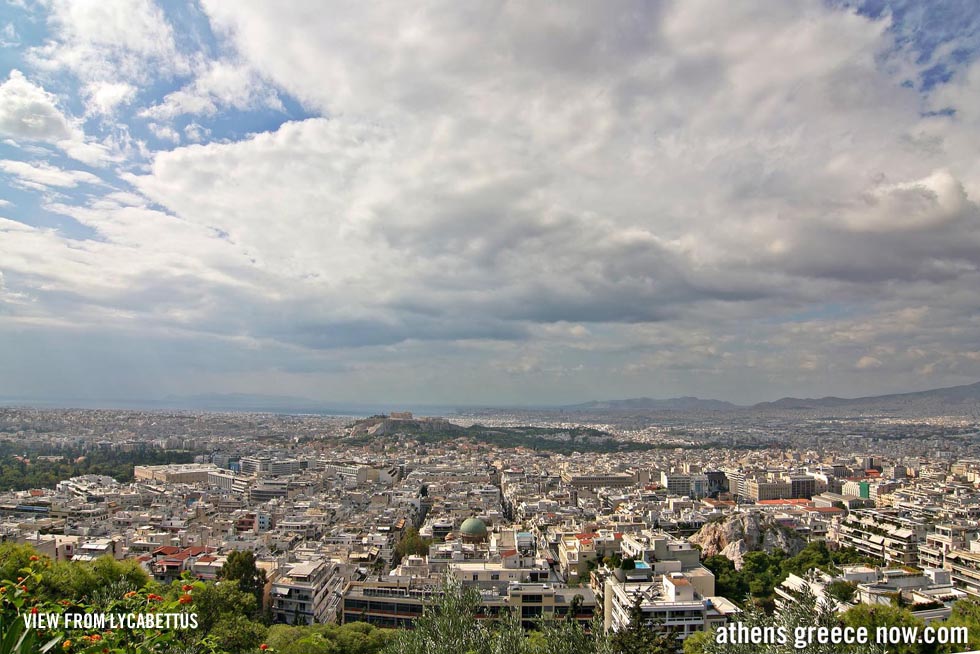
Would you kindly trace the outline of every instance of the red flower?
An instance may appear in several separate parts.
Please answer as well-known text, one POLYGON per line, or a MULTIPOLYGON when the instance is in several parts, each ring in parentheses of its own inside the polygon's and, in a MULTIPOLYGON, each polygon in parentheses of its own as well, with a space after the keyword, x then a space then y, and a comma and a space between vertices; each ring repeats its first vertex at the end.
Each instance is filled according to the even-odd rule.
POLYGON ((138 593, 134 591, 130 591, 124 594, 124 598, 128 599, 134 597, 138 595, 138 593))
POLYGON ((260 646, 260 650, 266 651, 269 647, 267 644, 263 643, 260 646))
POLYGON ((32 562, 35 562, 39 560, 39 557, 35 555, 32 555, 29 560, 32 562))
POLYGON ((186 584, 181 586, 182 591, 187 592, 191 591, 193 589, 193 585, 186 584))
POLYGON ((178 601, 181 604, 189 604, 193 602, 193 598, 188 594, 183 594, 185 595, 181 595, 178 601))
POLYGON ((31 614, 37 614, 38 612, 38 610, 36 606, 31 608, 31 614))

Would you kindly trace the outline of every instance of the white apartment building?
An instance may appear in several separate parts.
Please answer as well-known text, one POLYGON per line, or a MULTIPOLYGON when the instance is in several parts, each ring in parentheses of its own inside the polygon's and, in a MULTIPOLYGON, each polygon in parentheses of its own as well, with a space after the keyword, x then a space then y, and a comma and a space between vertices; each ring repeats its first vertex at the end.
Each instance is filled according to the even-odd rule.
POLYGON ((698 631, 713 630, 725 624, 739 609, 731 602, 721 597, 706 597, 700 594, 684 573, 676 572, 660 575, 652 575, 650 567, 641 562, 636 569, 628 571, 619 570, 606 578, 603 593, 603 607, 604 629, 615 631, 627 628, 631 621, 631 613, 637 600, 645 622, 652 629, 673 631, 680 642, 698 631))
POLYGON ((273 582, 271 592, 273 622, 291 624, 308 624, 328 622, 336 618, 336 610, 339 603, 339 592, 342 586, 343 577, 336 562, 320 559, 295 564, 287 568, 285 572, 273 582))

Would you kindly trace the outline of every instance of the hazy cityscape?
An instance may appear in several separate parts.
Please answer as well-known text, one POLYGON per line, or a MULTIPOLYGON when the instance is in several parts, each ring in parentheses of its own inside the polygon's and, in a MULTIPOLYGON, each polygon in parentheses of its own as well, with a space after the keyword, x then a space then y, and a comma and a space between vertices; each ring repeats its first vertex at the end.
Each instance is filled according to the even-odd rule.
POLYGON ((568 616, 589 628, 598 615, 608 631, 627 629, 635 605, 652 624, 680 640, 734 621, 745 605, 717 564, 719 555, 741 570, 752 552, 796 556, 813 543, 856 554, 861 563, 788 575, 752 597, 777 609, 804 585, 829 603, 889 604, 897 593, 907 611, 928 623, 949 619, 955 601, 980 595, 980 451, 976 386, 852 402, 787 400, 758 407, 729 407, 693 398, 599 402, 553 409, 495 410, 422 417, 398 410, 368 417, 228 412, 8 407, 0 410, 0 535, 4 542, 25 544, 56 561, 135 560, 151 579, 164 585, 187 578, 215 582, 231 552, 250 551, 265 580, 261 596, 272 624, 368 623, 377 627, 411 629, 448 576, 477 591, 486 613, 515 610, 529 629, 540 620, 568 616), (60 464, 76 472, 44 484, 35 482, 60 464), (846 602, 829 591, 842 582, 854 591, 846 602), (99 468, 122 462, 116 479, 99 468), (941 412, 914 414, 925 404, 941 412))
POLYGON ((617 2, 250 0, 8 0, 0 4, 0 654, 972 654, 980 650, 980 8, 977 0, 621 0, 617 2))

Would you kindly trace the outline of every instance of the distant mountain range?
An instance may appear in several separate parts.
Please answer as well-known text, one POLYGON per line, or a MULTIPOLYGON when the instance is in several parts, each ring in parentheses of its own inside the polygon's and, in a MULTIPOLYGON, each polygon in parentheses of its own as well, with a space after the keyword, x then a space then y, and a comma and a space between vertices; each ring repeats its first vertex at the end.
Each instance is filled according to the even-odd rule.
POLYGON ((980 415, 980 382, 972 384, 907 393, 851 398, 843 398, 830 396, 821 398, 805 398, 785 397, 775 401, 746 406, 718 400, 693 397, 684 397, 665 399, 639 398, 589 402, 563 407, 564 410, 585 412, 656 411, 797 410, 835 409, 874 412, 935 412, 950 408, 980 415))
MULTIPOLYGON (((907 393, 851 398, 834 397, 812 398, 785 397, 774 401, 747 406, 720 400, 687 396, 667 399, 641 398, 595 401, 558 407, 481 407, 478 412, 494 412, 515 410, 614 413, 733 411, 785 411, 804 410, 845 411, 851 413, 891 413, 933 415, 956 412, 956 415, 980 415, 980 382, 972 384, 907 393)), ((33 398, 0 397, 0 406, 23 405, 50 408, 66 407, 91 408, 192 410, 215 412, 243 412, 364 416, 406 410, 422 416, 452 415, 460 412, 471 413, 478 408, 442 405, 414 406, 371 404, 333 403, 302 397, 235 393, 170 396, 155 400, 106 400, 55 398, 41 400, 33 398)))
POLYGON ((752 408, 761 409, 802 409, 825 408, 854 408, 877 407, 883 410, 914 409, 921 407, 954 406, 962 409, 974 406, 977 413, 980 413, 980 382, 972 384, 906 393, 854 398, 826 397, 817 399, 785 397, 775 401, 756 404, 752 408))
POLYGON ((638 398, 602 401, 594 401, 563 407, 565 409, 575 411, 601 411, 605 410, 618 411, 641 410, 697 411, 702 410, 729 410, 743 408, 730 402, 712 399, 704 399, 687 396, 667 399, 638 398))

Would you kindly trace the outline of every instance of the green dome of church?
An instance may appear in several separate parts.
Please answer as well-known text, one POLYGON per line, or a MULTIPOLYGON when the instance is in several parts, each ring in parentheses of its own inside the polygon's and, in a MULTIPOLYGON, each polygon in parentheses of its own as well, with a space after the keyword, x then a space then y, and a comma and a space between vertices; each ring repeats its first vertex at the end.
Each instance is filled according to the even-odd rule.
POLYGON ((463 522, 460 528, 461 535, 470 537, 481 538, 487 536, 487 526, 483 521, 475 517, 470 517, 463 522))

